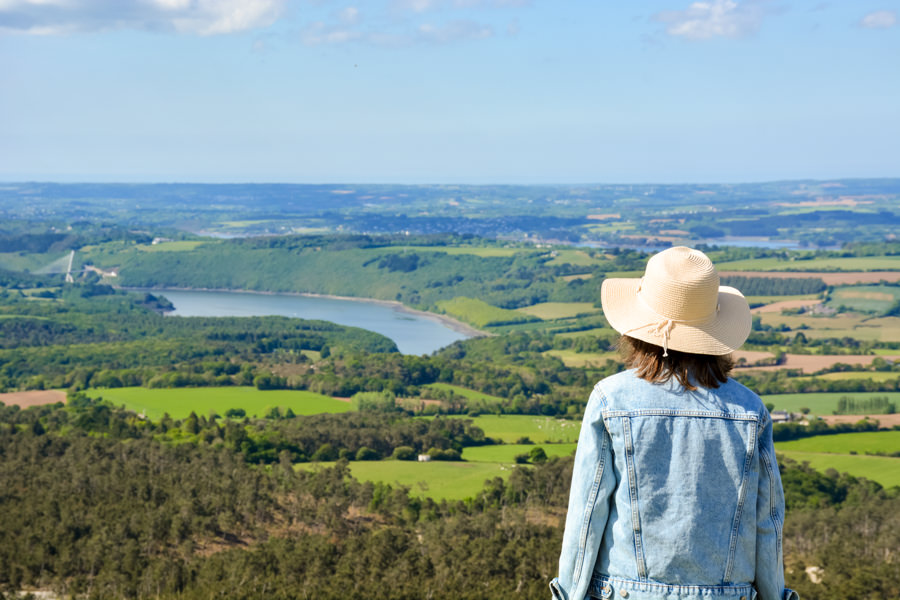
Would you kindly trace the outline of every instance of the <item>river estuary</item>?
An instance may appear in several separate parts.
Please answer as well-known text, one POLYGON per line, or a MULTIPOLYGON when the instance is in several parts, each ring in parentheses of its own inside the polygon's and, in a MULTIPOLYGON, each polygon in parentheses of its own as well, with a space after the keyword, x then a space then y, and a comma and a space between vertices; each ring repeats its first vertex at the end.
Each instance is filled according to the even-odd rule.
POLYGON ((451 326, 451 322, 434 315, 406 309, 396 303, 317 296, 229 291, 169 290, 151 290, 155 294, 162 294, 176 307, 171 316, 269 316, 274 315, 333 322, 342 325, 358 327, 382 334, 393 340, 401 353, 418 355, 429 354, 458 340, 466 339, 472 336, 451 326))

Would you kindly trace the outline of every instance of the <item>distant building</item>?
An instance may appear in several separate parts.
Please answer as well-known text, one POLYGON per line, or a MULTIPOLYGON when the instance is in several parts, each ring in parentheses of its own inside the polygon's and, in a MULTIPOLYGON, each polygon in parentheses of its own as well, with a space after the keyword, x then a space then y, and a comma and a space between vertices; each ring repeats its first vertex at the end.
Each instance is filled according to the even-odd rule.
POLYGON ((795 414, 784 411, 771 411, 770 413, 773 423, 785 423, 790 422, 795 420, 795 414))

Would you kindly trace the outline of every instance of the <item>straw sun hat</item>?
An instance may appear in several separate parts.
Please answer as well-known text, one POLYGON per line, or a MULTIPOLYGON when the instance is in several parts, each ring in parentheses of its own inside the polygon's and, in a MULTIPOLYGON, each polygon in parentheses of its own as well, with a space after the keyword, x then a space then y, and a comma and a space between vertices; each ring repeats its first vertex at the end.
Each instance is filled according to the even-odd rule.
POLYGON ((612 327, 620 333, 662 347, 666 357, 669 349, 696 354, 723 355, 736 350, 746 341, 751 329, 751 316, 749 306, 743 295, 735 288, 719 285, 719 276, 710 259, 701 251, 683 247, 672 247, 649 258, 644 275, 641 279, 612 278, 604 281, 601 290, 601 303, 606 318, 612 327))

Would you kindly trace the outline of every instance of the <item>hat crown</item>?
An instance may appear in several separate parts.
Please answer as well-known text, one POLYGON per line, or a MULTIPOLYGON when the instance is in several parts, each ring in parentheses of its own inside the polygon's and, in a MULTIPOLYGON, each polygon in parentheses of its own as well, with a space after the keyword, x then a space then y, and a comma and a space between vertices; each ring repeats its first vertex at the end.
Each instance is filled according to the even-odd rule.
POLYGON ((709 258, 702 252, 684 247, 673 247, 655 255, 648 261, 639 292, 640 299, 650 308, 662 317, 676 321, 700 321, 715 317, 717 310, 720 282, 718 273, 709 258))

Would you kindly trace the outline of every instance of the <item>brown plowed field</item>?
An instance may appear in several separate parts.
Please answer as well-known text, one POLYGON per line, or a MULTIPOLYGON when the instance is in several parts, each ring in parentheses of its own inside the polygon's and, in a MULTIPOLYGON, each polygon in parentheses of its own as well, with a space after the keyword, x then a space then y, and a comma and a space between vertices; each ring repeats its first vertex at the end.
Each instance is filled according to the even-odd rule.
POLYGON ((875 414, 871 415, 827 415, 821 417, 830 425, 845 423, 855 423, 861 420, 865 417, 879 421, 879 427, 883 429, 889 429, 896 425, 900 425, 900 414, 886 414, 882 415, 875 414))
POLYGON ((33 406, 52 404, 59 402, 66 403, 66 392, 55 390, 35 390, 30 391, 6 393, 0 394, 0 402, 8 406, 16 405, 22 408, 27 408, 33 406))
POLYGON ((810 299, 808 300, 795 300, 779 301, 752 309, 751 313, 755 314, 762 313, 779 313, 785 309, 793 309, 814 306, 823 302, 821 299, 810 299))
POLYGON ((774 358, 773 354, 769 352, 760 351, 738 350, 733 353, 734 360, 737 361, 742 358, 746 359, 746 364, 751 365, 761 360, 774 358))
MULTIPOLYGON (((784 369, 801 369, 804 374, 811 374, 838 363, 868 366, 878 356, 872 355, 811 355, 785 354, 785 364, 774 366, 750 367, 742 368, 741 371, 772 371, 784 369)), ((900 356, 883 356, 882 359, 897 360, 900 356)))
POLYGON ((721 271, 719 276, 734 276, 780 278, 820 278, 828 285, 844 285, 877 283, 882 281, 893 282, 900 282, 900 271, 837 272, 805 272, 741 271, 721 271))

